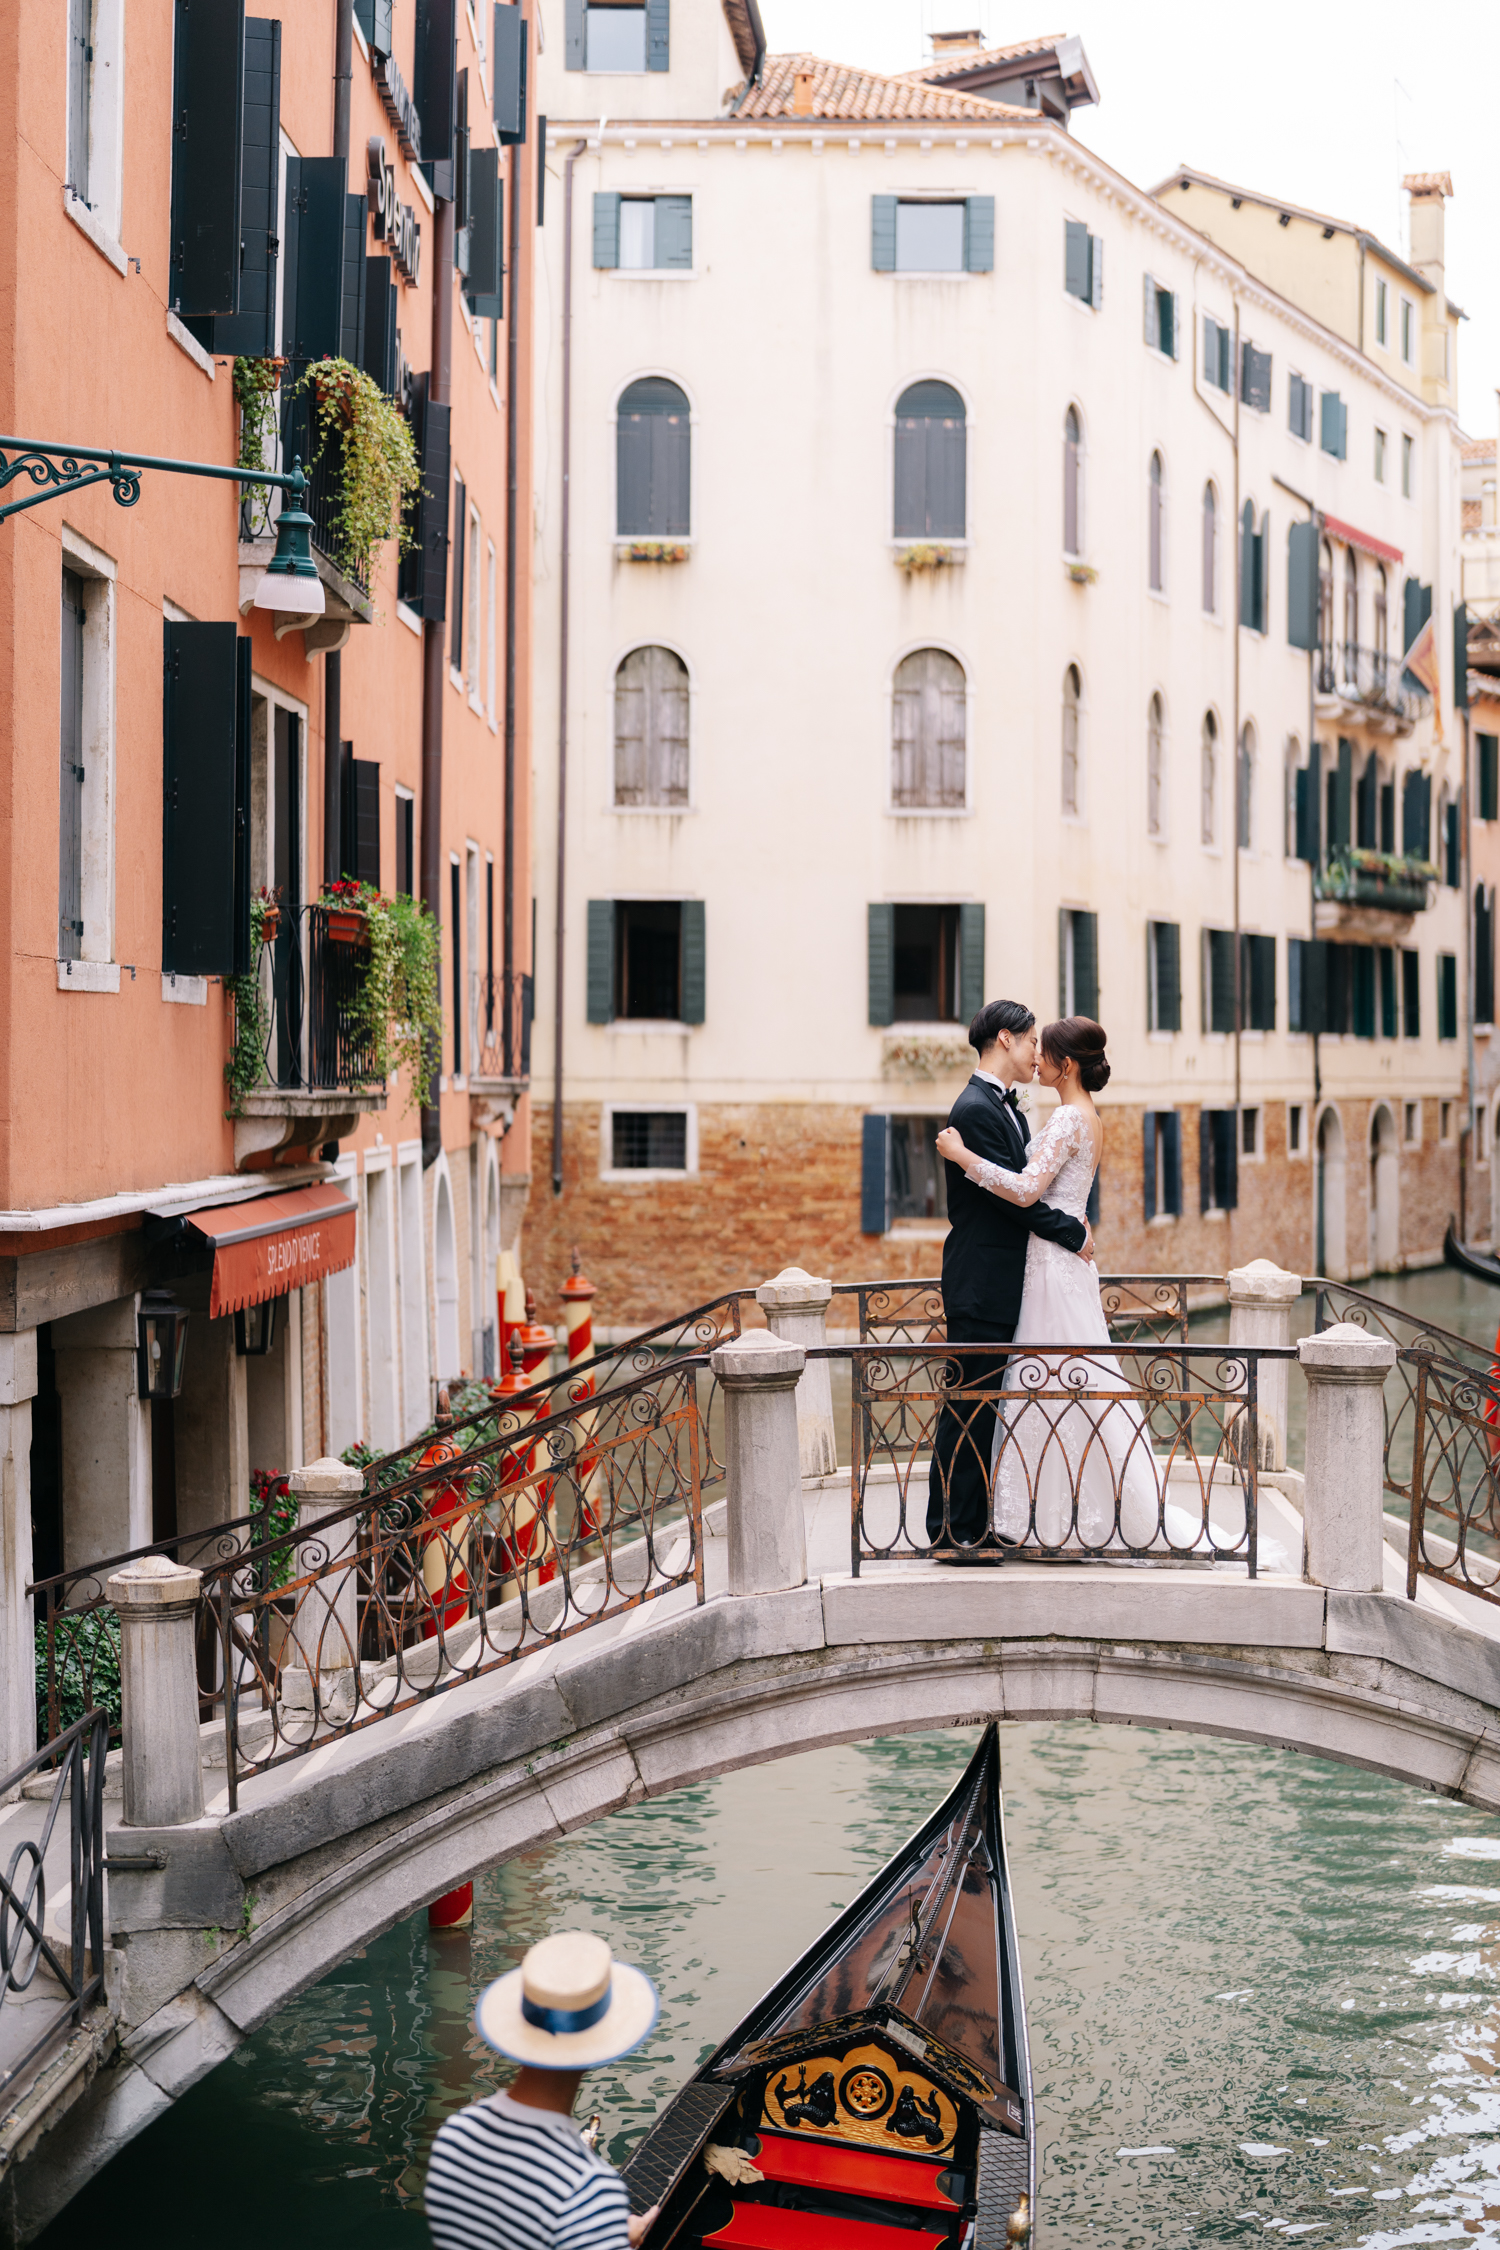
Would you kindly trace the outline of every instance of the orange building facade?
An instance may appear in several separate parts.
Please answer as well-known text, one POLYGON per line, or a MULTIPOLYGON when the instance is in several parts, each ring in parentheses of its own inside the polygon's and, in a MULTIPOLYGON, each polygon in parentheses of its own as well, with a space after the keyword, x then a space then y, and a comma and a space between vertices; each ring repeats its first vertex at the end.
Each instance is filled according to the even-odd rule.
MULTIPOLYGON (((437 1383, 497 1371, 495 1272, 526 1202, 531 952, 529 591, 518 497, 530 491, 530 296, 538 172, 526 93, 530 0, 21 0, 0 12, 0 421, 10 468, 20 439, 231 466, 242 459, 241 395, 278 376, 258 457, 271 468, 318 449, 302 377, 325 356, 359 367, 413 432, 422 481, 407 506, 408 555, 387 538, 362 571, 351 557, 347 504, 360 482, 331 439, 307 489, 322 614, 265 607, 280 495, 150 468, 123 507, 107 482, 56 490, 0 526, 0 1418, 0 1729, 12 1763, 32 1746, 32 1584, 115 1554, 245 1517, 255 1479, 361 1443, 385 1451, 429 1422, 437 1383), (424 900, 440 928, 441 1049, 426 1108, 410 1067, 381 1079, 370 1071, 371 922, 339 923, 325 886, 356 877, 387 898, 424 900), (147 1397, 144 1302, 187 1324, 179 1394, 147 1397)), ((42 463, 0 486, 0 508, 32 496, 42 463)))

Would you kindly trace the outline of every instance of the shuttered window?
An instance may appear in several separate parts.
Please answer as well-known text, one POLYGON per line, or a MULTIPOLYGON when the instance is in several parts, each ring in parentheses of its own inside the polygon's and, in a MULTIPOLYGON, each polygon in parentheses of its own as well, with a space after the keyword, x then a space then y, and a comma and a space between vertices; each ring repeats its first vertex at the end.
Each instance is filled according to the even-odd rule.
POLYGON ((1237 1113, 1232 1109, 1217 1110, 1203 1109, 1200 1113, 1200 1210, 1205 1213, 1212 1210, 1234 1210, 1237 1206, 1238 1132, 1237 1113))
POLYGON ((606 1024, 613 1020, 615 985, 615 933, 616 907, 614 901, 592 899, 587 902, 586 974, 586 999, 587 1019, 590 1024, 606 1024))
POLYGON ((1143 1118, 1143 1212, 1147 1223, 1160 1216, 1180 1216, 1182 1210, 1181 1121, 1177 1111, 1147 1111, 1143 1118))
POLYGON ((1164 585, 1164 471, 1160 451, 1152 451, 1148 472, 1148 583, 1151 590, 1161 592, 1164 585))
POLYGON ((1240 621, 1242 627, 1264 633, 1268 628, 1267 558, 1268 554, 1268 517, 1262 517, 1258 530, 1254 502, 1247 499, 1242 512, 1241 525, 1240 621))
POLYGON ((871 1236, 886 1233, 889 1221, 890 1118, 882 1114, 869 1114, 862 1119, 860 1231, 871 1236))
POLYGON ((1081 222, 1066 219, 1064 277, 1066 292, 1097 310, 1102 306, 1103 286, 1103 242, 1081 222))
POLYGON ((450 663, 455 671, 462 673, 466 614, 464 596, 469 517, 466 486, 462 480, 455 480, 453 522, 450 663))
POLYGON ((1374 949, 1367 945, 1349 948, 1352 990, 1353 1031, 1357 1038, 1374 1039, 1376 1032, 1376 963, 1374 949))
POLYGON ((279 223, 281 22, 252 16, 245 21, 240 209, 239 310, 234 313, 195 320, 190 324, 207 351, 219 354, 270 356, 275 350, 280 258, 279 223))
POLYGON ((283 350, 292 358, 306 360, 340 356, 344 338, 345 253, 348 203, 345 159, 332 157, 292 158, 287 159, 285 236, 282 275, 283 297, 283 350))
POLYGON ((1445 1041, 1456 1040, 1458 1035, 1457 956, 1451 953, 1440 953, 1437 957, 1437 971, 1438 1039, 1445 1041))
MULTIPOLYGON (((983 983, 983 922, 982 907, 896 905, 890 909, 890 1019, 899 1022, 959 1022, 977 1013, 980 997, 965 1011, 965 1003, 983 983)), ((872 915, 871 991, 873 1007, 875 995, 875 922, 872 915)))
POLYGON ((1500 816, 1500 737, 1489 733, 1479 733, 1477 737, 1478 753, 1478 812, 1480 820, 1493 821, 1500 816))
POLYGON ((896 1115, 889 1118, 889 1197, 885 1223, 901 1219, 942 1219, 947 1217, 945 1164, 936 1153, 936 1135, 942 1128, 942 1118, 930 1115, 896 1115))
POLYGON ((1273 935, 1241 934, 1241 989, 1244 1012, 1244 1028, 1267 1033, 1276 1029, 1276 941, 1273 935))
POLYGON ((934 202, 901 199, 897 203, 895 227, 895 270, 922 273, 961 272, 964 268, 966 220, 963 202, 934 202))
POLYGON ((1489 1025, 1495 1021, 1495 935, 1494 888, 1481 885, 1474 887, 1474 1018, 1477 1023, 1489 1025))
POLYGON ((1081 678, 1076 666, 1070 665, 1065 669, 1063 685, 1061 741, 1061 808, 1065 817, 1076 818, 1082 814, 1081 717, 1081 678))
POLYGON ((448 570, 448 512, 450 493, 450 407, 432 402, 428 396, 428 375, 424 370, 413 378, 411 426, 422 473, 417 494, 408 505, 408 522, 413 542, 411 551, 400 560, 398 585, 400 598, 419 615, 437 622, 445 619, 448 570))
POLYGON ((975 273, 992 271, 994 263, 995 199, 987 194, 967 197, 964 207, 964 269, 975 273))
MULTIPOLYGON (((470 196, 469 268, 465 286, 471 311, 475 318, 497 320, 504 315, 503 296, 504 185, 500 175, 500 149, 492 147, 474 150, 469 162, 470 196)), ((520 12, 509 8, 503 12, 508 16, 520 12)))
POLYGON ((239 310, 241 223, 241 128, 244 91, 245 33, 243 0, 176 0, 174 30, 169 302, 180 316, 232 314, 239 310))
POLYGON ((392 261, 389 256, 369 257, 366 262, 364 353, 360 364, 386 395, 394 397, 397 386, 397 338, 398 288, 392 277, 392 261))
POLYGON ((1336 760, 1328 772, 1326 786, 1326 827, 1327 851, 1330 861, 1348 850, 1351 840, 1353 777, 1353 746, 1347 738, 1339 738, 1336 760))
POLYGON ((162 968, 169 973, 200 976, 233 974, 249 960, 249 904, 243 846, 248 842, 248 695, 250 640, 238 640, 233 623, 182 623, 165 623, 164 775, 162 968))
POLYGON ((690 529, 690 428, 688 402, 680 387, 663 377, 647 377, 629 386, 620 399, 617 417, 617 531, 619 536, 686 536, 690 529))
POLYGON ((1144 278, 1144 336, 1148 346, 1175 360, 1178 356, 1180 328, 1180 312, 1177 294, 1148 274, 1144 278))
POLYGON ((590 900, 587 911, 586 990, 588 1022, 602 1025, 618 1018, 700 1024, 705 1020, 706 984, 705 906, 701 900, 649 901, 590 900))
POLYGON ((669 68, 669 18, 666 0, 651 0, 649 5, 619 4, 619 0, 605 0, 605 4, 592 4, 592 0, 568 0, 565 27, 565 66, 597 73, 631 74, 669 68))
POLYGON ((934 648, 915 651, 899 663, 893 681, 891 795, 893 809, 963 810, 966 800, 966 681, 963 667, 949 653, 934 648))
POLYGON ((83 717, 85 598, 82 578, 66 568, 62 573, 61 626, 59 822, 59 904, 57 960, 81 959, 84 930, 82 896, 82 805, 84 786, 83 717))
POLYGON ((1181 1030, 1181 989, 1180 926, 1174 922, 1152 922, 1147 923, 1147 1016, 1149 1031, 1174 1033, 1181 1030))
POLYGON ((340 355, 357 366, 362 353, 365 333, 366 238, 368 211, 366 197, 349 193, 344 199, 344 224, 340 303, 340 355))
POLYGON ((385 57, 392 53, 392 20, 394 0, 354 0, 354 13, 367 42, 378 56, 385 57))
POLYGON ((1229 1034, 1235 1030, 1235 944, 1233 930, 1204 929, 1202 946, 1202 968, 1203 1030, 1210 1033, 1229 1034))
POLYGON ((1231 335, 1230 330, 1209 315, 1205 315, 1203 325, 1203 377, 1205 382, 1227 394, 1230 393, 1232 376, 1231 335))
POLYGON ((867 908, 867 966, 868 1022, 873 1027, 887 1026, 894 1021, 894 990, 895 906, 887 902, 872 902, 867 908))
POLYGON ((1093 911, 1059 909, 1059 1016, 1080 1015, 1097 1021, 1099 1008, 1099 982, 1097 916, 1093 911))
POLYGON ((1294 373, 1289 376, 1289 405, 1288 424, 1293 435, 1306 442, 1311 442, 1313 415, 1313 388, 1301 375, 1294 373))
POLYGON ((1207 711, 1203 718, 1200 749, 1200 840, 1205 847, 1213 847, 1217 844, 1218 776, 1218 739, 1217 724, 1213 711, 1207 711))
POLYGON ((1201 534, 1201 599, 1204 612, 1213 615, 1217 609, 1217 497, 1213 483, 1207 483, 1203 492, 1201 534))
POLYGON ((1418 1039, 1421 1034, 1420 967, 1420 952, 1416 949, 1402 949, 1401 958, 1402 986, 1402 1032, 1407 1039, 1418 1039))
POLYGON ((957 1017, 961 1023, 969 1023, 984 1004, 985 962, 985 906, 978 902, 966 902, 959 907, 959 985, 957 1017))
POLYGON ((1165 759, 1165 726, 1164 707, 1159 693, 1153 693, 1148 708, 1147 745, 1147 836, 1160 839, 1167 835, 1167 801, 1165 759))
POLYGON ((93 0, 68 0, 67 184, 73 196, 87 205, 90 201, 90 140, 91 128, 93 0))
POLYGON ((683 807, 689 802, 689 686, 687 668, 676 653, 658 645, 634 649, 618 666, 615 683, 615 764, 614 803, 622 807, 683 807))
POLYGON ((1311 651, 1318 646, 1318 532, 1315 520, 1293 522, 1288 531, 1287 572, 1288 644, 1297 649, 1311 651))
POLYGON ((1322 451, 1342 461, 1347 455, 1347 407, 1337 392, 1323 392, 1321 400, 1320 443, 1322 451))
POLYGON ((1241 402, 1259 413, 1269 413, 1271 401, 1272 356, 1247 342, 1242 345, 1241 402))
POLYGON ((1398 1032, 1396 949, 1381 946, 1378 950, 1379 982, 1380 1034, 1383 1038, 1396 1039, 1398 1032))
POLYGON ((1063 546, 1065 555, 1076 556, 1082 553, 1081 537, 1083 514, 1083 455, 1081 421, 1076 409, 1069 407, 1064 424, 1063 546))
POLYGON ((492 118, 498 144, 505 146, 523 144, 527 137, 527 98, 529 59, 529 26, 519 6, 497 4, 492 17, 491 67, 492 75, 492 118))
POLYGON ((1321 745, 1314 743, 1306 766, 1297 768, 1295 775, 1295 858, 1315 867, 1320 858, 1321 745))
POLYGON ((415 24, 412 95, 420 124, 420 143, 423 169, 436 196, 453 200, 455 136, 458 120, 456 21, 458 0, 415 0, 415 24))
POLYGON ((379 890, 381 884, 380 762, 349 757, 346 765, 342 804, 344 827, 343 872, 379 890))
POLYGON ((894 459, 895 537, 900 538, 963 538, 966 534, 966 425, 964 402, 951 386, 934 380, 911 385, 897 403, 894 459))

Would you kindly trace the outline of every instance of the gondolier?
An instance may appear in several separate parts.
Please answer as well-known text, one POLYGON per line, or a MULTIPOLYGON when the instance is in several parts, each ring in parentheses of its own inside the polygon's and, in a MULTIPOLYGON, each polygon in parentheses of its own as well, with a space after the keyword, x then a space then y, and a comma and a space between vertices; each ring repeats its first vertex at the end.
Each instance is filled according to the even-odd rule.
POLYGON ((571 2112, 584 2071, 617 2060, 648 2038, 659 2012, 655 1987, 640 1970, 614 1961, 604 1940, 585 1933, 565 1931, 533 1945, 520 1966, 485 1989, 476 2012, 476 2027, 487 2044, 523 2065, 508 2089, 449 2118, 435 2138, 426 2189, 426 2208, 436 2250, 623 2250, 643 2240, 657 2213, 631 2217, 625 2182, 589 2147, 571 2112))

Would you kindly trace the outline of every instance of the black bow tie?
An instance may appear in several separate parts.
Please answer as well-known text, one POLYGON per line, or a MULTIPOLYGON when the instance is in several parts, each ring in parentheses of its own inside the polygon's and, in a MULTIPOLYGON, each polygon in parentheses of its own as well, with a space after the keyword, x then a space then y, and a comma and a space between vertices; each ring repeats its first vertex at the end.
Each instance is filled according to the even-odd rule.
POLYGON ((1007 1087, 1002 1091, 1000 1096, 1001 1100, 1019 1114, 1018 1097, 1013 1087, 1007 1087))

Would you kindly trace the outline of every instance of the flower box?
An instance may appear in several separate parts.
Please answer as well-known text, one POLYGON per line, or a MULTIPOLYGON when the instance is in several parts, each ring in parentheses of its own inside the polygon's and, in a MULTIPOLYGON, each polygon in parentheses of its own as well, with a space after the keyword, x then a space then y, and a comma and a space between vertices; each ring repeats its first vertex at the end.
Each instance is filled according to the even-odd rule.
POLYGON ((334 905, 327 908, 327 934, 330 940, 338 943, 362 945, 368 941, 368 922, 366 914, 360 909, 334 905))
POLYGON ((617 556, 622 561, 670 564, 685 563, 689 558, 690 549, 685 544, 655 539, 644 539, 622 542, 617 547, 617 556))

